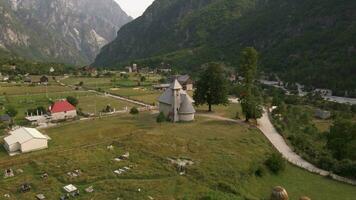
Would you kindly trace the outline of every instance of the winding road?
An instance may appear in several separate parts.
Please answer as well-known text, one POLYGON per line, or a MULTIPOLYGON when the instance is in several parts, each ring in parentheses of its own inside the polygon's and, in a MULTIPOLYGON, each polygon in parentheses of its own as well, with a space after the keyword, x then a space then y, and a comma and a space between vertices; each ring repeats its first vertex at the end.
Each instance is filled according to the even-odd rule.
MULTIPOLYGON (((346 178, 337 175, 325 170, 319 168, 310 163, 294 152, 288 145, 284 139, 277 131, 274 127, 269 117, 268 112, 265 111, 262 117, 258 121, 258 125, 256 126, 264 135, 270 142, 282 155, 287 161, 293 164, 310 172, 326 177, 328 176, 335 180, 353 185, 356 185, 356 181, 346 178)), ((209 114, 197 114, 200 116, 207 117, 212 119, 238 123, 238 124, 242 124, 247 125, 243 121, 222 117, 217 115, 209 114)))

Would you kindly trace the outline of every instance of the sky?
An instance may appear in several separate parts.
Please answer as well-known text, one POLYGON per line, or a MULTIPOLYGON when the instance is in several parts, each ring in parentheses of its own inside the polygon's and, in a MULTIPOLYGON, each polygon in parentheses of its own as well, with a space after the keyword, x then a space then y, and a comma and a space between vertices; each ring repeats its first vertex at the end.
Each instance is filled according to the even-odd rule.
POLYGON ((148 6, 151 5, 154 0, 115 0, 126 13, 134 18, 141 16, 148 6))

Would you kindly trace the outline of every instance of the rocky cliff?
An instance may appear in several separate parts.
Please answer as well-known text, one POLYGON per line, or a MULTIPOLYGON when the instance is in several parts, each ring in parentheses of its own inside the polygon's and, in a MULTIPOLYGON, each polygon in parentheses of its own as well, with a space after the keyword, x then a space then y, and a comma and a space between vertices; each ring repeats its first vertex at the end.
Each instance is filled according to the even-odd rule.
POLYGON ((125 24, 133 20, 119 6, 114 0, 14 0, 1 0, 0 5, 0 52, 4 52, 28 59, 45 61, 71 63, 72 64, 87 64, 93 61, 100 48, 115 38, 118 30, 125 24))

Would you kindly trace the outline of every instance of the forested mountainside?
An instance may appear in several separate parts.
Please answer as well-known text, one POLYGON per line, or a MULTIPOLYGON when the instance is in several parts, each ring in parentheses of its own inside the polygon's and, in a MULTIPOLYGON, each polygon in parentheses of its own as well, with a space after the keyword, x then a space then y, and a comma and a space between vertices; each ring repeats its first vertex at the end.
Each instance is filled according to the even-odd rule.
POLYGON ((114 39, 121 26, 132 20, 119 6, 114 0, 15 0, 0 0, 0 57, 5 57, 13 56, 31 60, 51 62, 60 62, 74 64, 88 64, 92 62, 99 51, 101 47, 114 39))
POLYGON ((356 87, 356 11, 356 1, 350 0, 213 0, 156 0, 150 8, 141 17, 126 25, 118 33, 118 37, 111 43, 104 47, 96 59, 94 66, 114 66, 118 67, 132 61, 154 65, 163 61, 188 71, 196 71, 202 63, 213 61, 222 61, 233 66, 237 66, 239 53, 242 48, 248 46, 254 46, 260 53, 260 67, 265 71, 276 72, 286 81, 297 82, 318 87, 330 88, 342 94, 346 91, 352 92, 356 87))

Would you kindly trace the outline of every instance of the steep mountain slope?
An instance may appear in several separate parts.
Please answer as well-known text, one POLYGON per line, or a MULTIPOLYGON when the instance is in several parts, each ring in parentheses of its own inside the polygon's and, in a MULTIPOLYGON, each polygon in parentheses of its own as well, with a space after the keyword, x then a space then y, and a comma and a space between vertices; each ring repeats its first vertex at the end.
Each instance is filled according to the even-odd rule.
POLYGON ((250 0, 160 0, 156 0, 146 11, 142 16, 122 28, 118 33, 118 37, 111 43, 103 48, 102 52, 98 56, 94 65, 101 66, 108 66, 127 61, 131 59, 143 58, 172 52, 180 49, 197 47, 205 43, 211 32, 216 31, 230 20, 241 16, 243 11, 254 5, 254 1, 250 0))
POLYGON ((24 58, 45 61, 52 61, 76 64, 83 64, 92 62, 101 48, 116 37, 116 33, 120 27, 132 19, 112 0, 103 0, 99 1, 95 0, 2 0, 0 3, 0 49, 24 58))
POLYGON ((119 31, 116 40, 104 47, 93 65, 100 66, 121 66, 129 61, 142 62, 153 65, 164 61, 186 70, 195 71, 203 62, 216 61, 223 61, 237 67, 239 51, 245 46, 255 46, 261 54, 261 66, 266 71, 276 72, 288 81, 297 81, 308 85, 330 88, 342 94, 346 91, 351 92, 356 89, 356 48, 354 42, 356 38, 356 2, 351 0, 318 0, 312 1, 302 0, 172 0, 157 0, 141 17, 125 26, 119 31))

